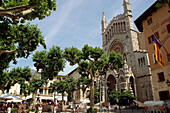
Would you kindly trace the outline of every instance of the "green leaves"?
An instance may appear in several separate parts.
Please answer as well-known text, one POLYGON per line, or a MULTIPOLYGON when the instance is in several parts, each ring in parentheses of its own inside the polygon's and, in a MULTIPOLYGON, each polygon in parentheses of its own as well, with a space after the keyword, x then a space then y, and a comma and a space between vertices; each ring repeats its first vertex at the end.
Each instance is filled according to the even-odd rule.
POLYGON ((116 90, 112 90, 109 96, 109 100, 112 104, 116 104, 117 103, 121 105, 128 105, 133 102, 133 101, 135 98, 132 94, 132 92, 130 91, 124 91, 121 93, 120 91, 116 90))
POLYGON ((41 78, 36 76, 32 76, 31 80, 30 80, 28 85, 27 88, 28 92, 36 94, 38 89, 43 86, 43 84, 45 81, 41 79, 41 78))
POLYGON ((44 80, 50 79, 51 81, 55 75, 56 77, 58 73, 58 72, 63 70, 63 69, 65 66, 65 61, 63 55, 63 51, 59 48, 61 47, 55 46, 54 46, 48 51, 39 51, 35 52, 35 55, 34 53, 32 60, 33 58, 33 62, 35 62, 34 65, 37 69, 38 72, 40 68, 42 70, 41 74, 44 80))
MULTIPOLYGON (((170 7, 170 0, 157 0, 157 4, 155 6, 158 8, 163 7, 161 6, 165 3, 168 3, 169 9, 170 7)), ((170 12, 170 10, 167 11, 170 12)))
POLYGON ((109 65, 111 69, 113 69, 122 68, 124 64, 122 59, 123 59, 121 54, 119 53, 115 53, 113 50, 111 53, 110 51, 109 60, 109 65))
POLYGON ((37 18, 40 20, 44 19, 45 17, 50 16, 51 12, 51 11, 55 11, 57 6, 56 4, 56 0, 18 0, 20 1, 16 0, 5 0, 0 2, 0 7, 7 9, 12 8, 10 9, 14 8, 14 11, 10 10, 11 12, 9 13, 15 13, 16 17, 14 18, 21 18, 23 16, 23 17, 25 20, 29 20, 31 21, 37 18), (21 12, 26 11, 28 10, 31 9, 33 10, 32 13, 26 14, 28 15, 22 15, 24 14, 21 12), (18 6, 24 6, 20 8, 18 6), (15 11, 17 9, 19 10, 15 11))
MULTIPOLYGON (((9 90, 11 86, 12 86, 16 83, 18 83, 22 86, 25 85, 25 81, 29 81, 32 75, 30 71, 30 68, 26 67, 22 68, 24 69, 17 67, 19 68, 15 68, 13 69, 9 72, 3 72, 2 74, 0 73, 1 80, 0 83, 0 88, 1 90, 5 90, 7 89, 9 90)), ((22 87, 21 88, 22 90, 22 87)))

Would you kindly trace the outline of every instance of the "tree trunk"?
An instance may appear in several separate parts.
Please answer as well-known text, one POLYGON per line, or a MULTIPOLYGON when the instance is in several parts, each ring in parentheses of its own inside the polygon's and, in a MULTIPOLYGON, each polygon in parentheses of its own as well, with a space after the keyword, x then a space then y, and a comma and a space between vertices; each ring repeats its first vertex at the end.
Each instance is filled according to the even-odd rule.
POLYGON ((3 88, 2 90, 2 94, 5 94, 5 90, 3 88))
POLYGON ((91 78, 90 91, 90 108, 94 108, 94 78, 91 78))
POLYGON ((32 96, 32 100, 33 100, 29 108, 33 109, 31 108, 34 106, 35 108, 36 102, 36 93, 33 93, 32 96))
POLYGON ((32 103, 35 107, 36 103, 36 93, 33 93, 32 97, 33 101, 32 103))

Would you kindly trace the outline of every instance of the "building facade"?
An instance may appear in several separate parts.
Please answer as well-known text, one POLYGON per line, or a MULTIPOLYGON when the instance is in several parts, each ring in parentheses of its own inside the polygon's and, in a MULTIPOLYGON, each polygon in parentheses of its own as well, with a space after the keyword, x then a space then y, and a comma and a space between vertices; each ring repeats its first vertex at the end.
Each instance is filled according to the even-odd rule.
POLYGON ((128 90, 132 90, 133 94, 136 96, 139 101, 142 101, 153 100, 152 81, 151 73, 150 68, 150 64, 148 58, 148 53, 147 53, 145 41, 144 34, 134 30, 133 20, 132 17, 132 13, 129 0, 123 0, 123 1, 124 12, 125 13, 115 16, 108 24, 103 11, 103 15, 101 23, 102 25, 102 36, 103 48, 105 52, 106 55, 110 55, 108 54, 112 51, 114 51, 122 54, 123 58, 125 64, 124 67, 118 70, 110 70, 107 72, 107 76, 105 81, 110 83, 107 90, 106 89, 105 93, 109 93, 110 90, 116 89, 120 91, 128 90))
MULTIPOLYGON (((36 100, 37 102, 46 103, 52 103, 54 100, 54 93, 50 91, 53 91, 51 90, 53 89, 48 87, 55 82, 57 82, 59 80, 63 80, 67 78, 69 76, 58 75, 56 78, 55 76, 53 80, 47 80, 41 88, 37 90, 36 100)), ((30 99, 31 101, 32 97, 32 94, 31 94, 26 97, 24 97, 24 95, 20 89, 20 87, 21 85, 17 83, 13 86, 11 86, 11 89, 10 87, 9 92, 5 91, 5 93, 7 93, 18 96, 22 97, 24 99, 30 99)), ((56 100, 61 101, 62 99, 62 95, 56 91, 55 98, 56 100)), ((65 93, 64 97, 64 101, 67 102, 67 96, 69 96, 65 93)), ((41 76, 41 73, 36 73, 36 76, 41 76)), ((2 94, 2 90, 0 93, 1 94, 2 94)), ((34 74, 34 70, 32 73, 34 74)), ((28 83, 27 81, 26 83, 28 83)))
POLYGON ((135 23, 139 31, 143 33, 145 37, 146 45, 148 53, 151 71, 152 82, 153 98, 155 101, 160 100, 170 100, 170 86, 167 85, 167 80, 170 80, 170 36, 170 13, 168 12, 169 8, 168 3, 164 3, 162 7, 158 8, 155 6, 157 3, 157 1, 151 6, 140 16, 135 20, 135 23), (158 40, 163 45, 160 49, 161 54, 163 59, 164 65, 163 67, 160 66, 155 59, 155 52, 153 44, 153 35, 155 35, 158 40))

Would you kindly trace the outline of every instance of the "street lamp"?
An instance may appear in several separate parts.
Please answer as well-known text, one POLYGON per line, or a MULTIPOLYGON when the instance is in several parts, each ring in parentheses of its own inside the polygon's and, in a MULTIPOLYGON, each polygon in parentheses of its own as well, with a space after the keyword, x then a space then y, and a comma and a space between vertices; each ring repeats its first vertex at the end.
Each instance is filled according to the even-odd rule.
POLYGON ((169 87, 170 85, 170 81, 168 80, 167 79, 166 83, 169 87))
POLYGON ((101 101, 102 95, 102 91, 101 93, 102 87, 102 82, 103 78, 101 77, 100 76, 99 82, 100 86, 99 91, 100 89, 100 112, 102 109, 101 110, 102 107, 101 101))

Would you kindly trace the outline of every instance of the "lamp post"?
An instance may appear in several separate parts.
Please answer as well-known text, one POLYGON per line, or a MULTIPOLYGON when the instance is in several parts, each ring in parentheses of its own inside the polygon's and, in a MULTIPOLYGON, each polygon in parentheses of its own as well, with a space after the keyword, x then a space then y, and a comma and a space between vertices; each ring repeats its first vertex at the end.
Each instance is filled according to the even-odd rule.
POLYGON ((102 109, 102 105, 101 103, 102 93, 101 91, 102 89, 101 85, 102 86, 101 84, 103 83, 101 83, 103 79, 101 76, 99 80, 100 88, 99 87, 100 91, 100 112, 102 109))

